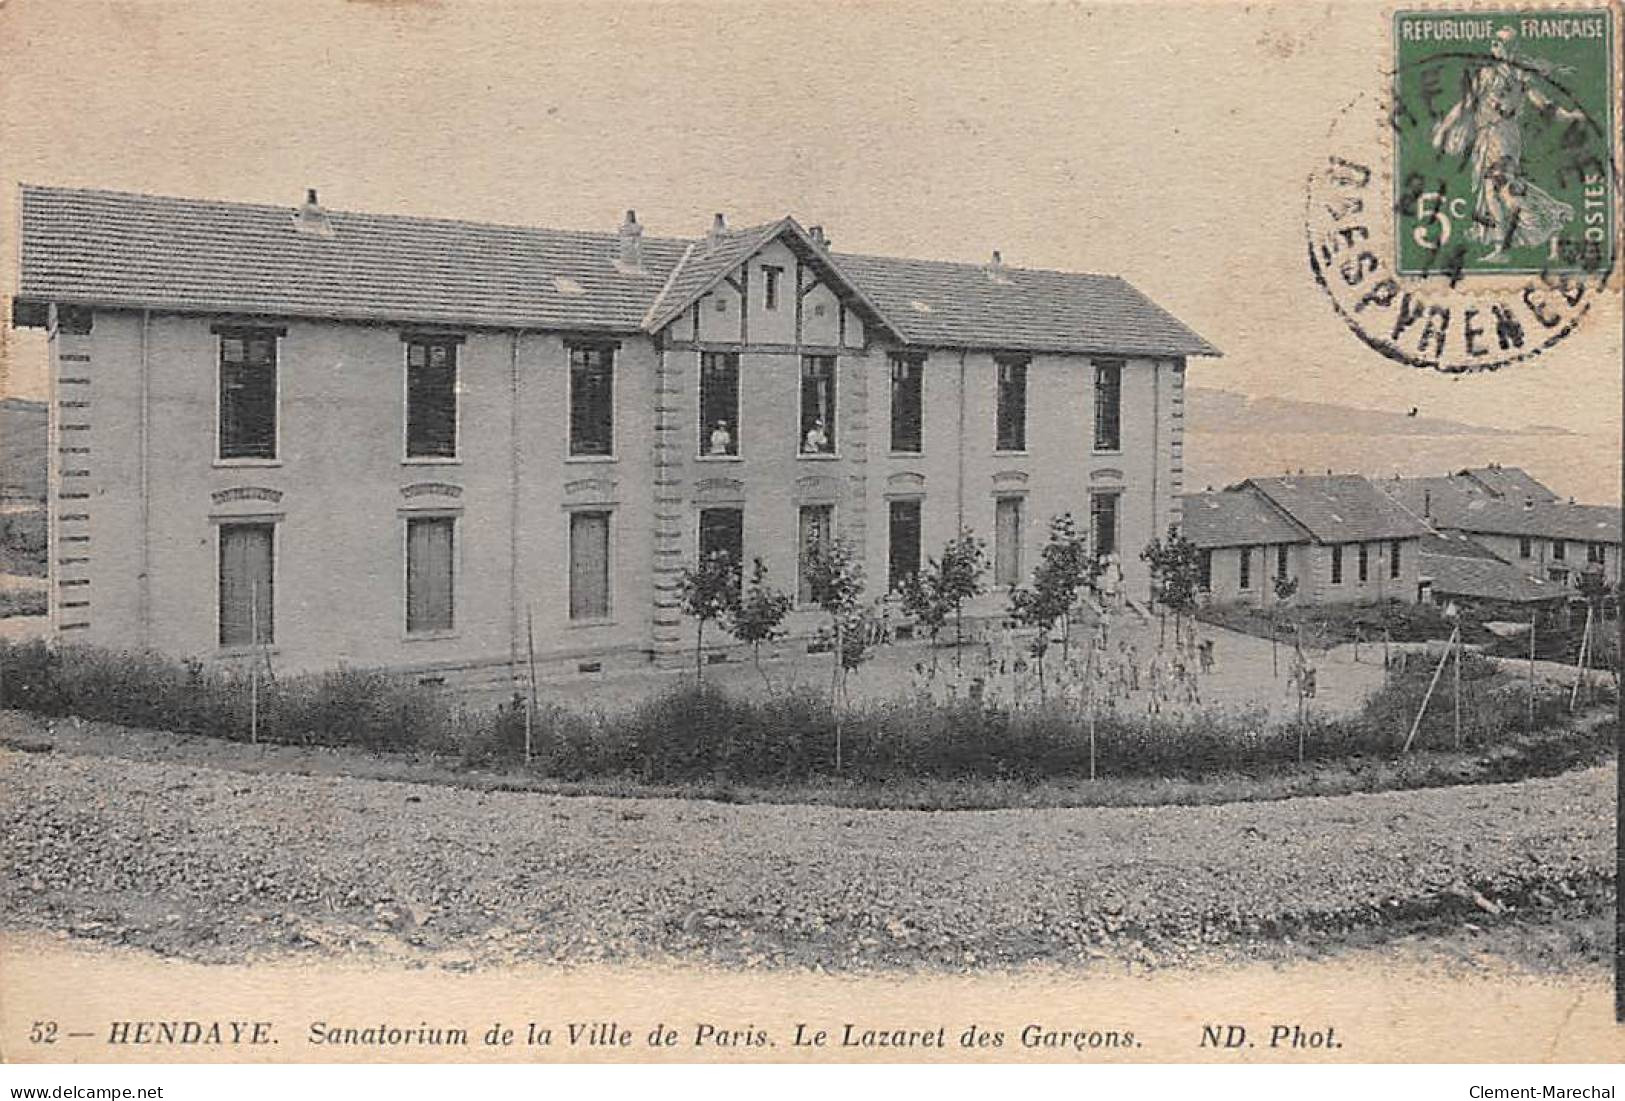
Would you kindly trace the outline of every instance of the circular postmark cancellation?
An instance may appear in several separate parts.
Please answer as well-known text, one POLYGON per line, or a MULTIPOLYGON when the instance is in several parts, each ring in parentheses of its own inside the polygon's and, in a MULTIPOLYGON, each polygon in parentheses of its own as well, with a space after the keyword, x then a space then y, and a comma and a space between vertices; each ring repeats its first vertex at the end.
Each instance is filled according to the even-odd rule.
POLYGON ((1309 179, 1305 224, 1311 271, 1353 333, 1376 351, 1401 363, 1453 373, 1496 368, 1534 357, 1571 335, 1609 282, 1619 245, 1619 167, 1615 160, 1613 30, 1610 10, 1547 11, 1401 12, 1394 17, 1395 66, 1387 92, 1359 97, 1331 126, 1332 151, 1309 179))

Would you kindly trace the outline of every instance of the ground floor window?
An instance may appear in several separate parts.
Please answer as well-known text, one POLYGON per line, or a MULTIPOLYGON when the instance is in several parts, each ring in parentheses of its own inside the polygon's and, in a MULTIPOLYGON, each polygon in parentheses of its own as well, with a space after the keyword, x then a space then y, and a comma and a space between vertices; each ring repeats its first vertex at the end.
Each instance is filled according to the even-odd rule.
POLYGON ((274 524, 267 522, 221 524, 219 528, 219 644, 224 648, 274 643, 274 524))
POLYGON ((1519 557, 1523 559, 1527 559, 1532 557, 1532 541, 1530 537, 1526 536, 1520 536, 1518 543, 1518 549, 1519 557))
POLYGON ((1247 590, 1251 588, 1252 576, 1252 547, 1240 547, 1239 552, 1239 566, 1238 587, 1242 590, 1247 590))
POLYGON ((1212 588, 1213 551, 1209 549, 1202 549, 1199 555, 1199 573, 1198 586, 1200 591, 1209 592, 1212 588))
POLYGON ((1119 493, 1113 492, 1093 492, 1090 496, 1091 543, 1094 554, 1098 557, 1118 553, 1118 515, 1119 493))
POLYGON ((1335 545, 1330 548, 1330 579, 1332 584, 1341 584, 1343 575, 1342 545, 1335 545))
POLYGON ((830 550, 833 540, 833 505, 804 505, 799 510, 798 601, 804 605, 814 603, 815 599, 808 567, 811 556, 815 554, 825 554, 830 550))
POLYGON ((995 518, 995 541, 994 582, 1000 586, 1015 586, 1021 583, 1023 576, 1022 568, 1023 500, 1018 497, 1004 497, 996 499, 995 518))
POLYGON ((921 558, 921 502, 917 498, 890 501, 888 589, 896 590, 910 578, 918 575, 921 558))
POLYGON ((406 566, 406 620, 408 634, 451 631, 454 625, 454 518, 446 516, 408 518, 407 523, 406 566))
POLYGON ((1361 584, 1367 582, 1369 569, 1369 546, 1363 543, 1358 546, 1357 557, 1358 579, 1361 584))
POLYGON ((569 575, 569 608, 571 620, 591 620, 608 618, 610 608, 610 513, 606 511, 577 511, 570 514, 569 575))
POLYGON ((1392 540, 1390 546, 1389 578, 1394 579, 1401 577, 1401 544, 1399 540, 1392 540))
POLYGON ((1289 571, 1289 547, 1285 543, 1276 547, 1276 567, 1275 576, 1278 581, 1286 581, 1289 571))
POLYGON ((1589 543, 1587 550, 1587 563, 1597 565, 1606 565, 1606 543, 1589 543))
POLYGON ((743 509, 730 508, 708 508, 700 510, 699 523, 698 551, 700 560, 704 561, 715 555, 724 556, 734 570, 737 579, 741 571, 743 559, 743 509))

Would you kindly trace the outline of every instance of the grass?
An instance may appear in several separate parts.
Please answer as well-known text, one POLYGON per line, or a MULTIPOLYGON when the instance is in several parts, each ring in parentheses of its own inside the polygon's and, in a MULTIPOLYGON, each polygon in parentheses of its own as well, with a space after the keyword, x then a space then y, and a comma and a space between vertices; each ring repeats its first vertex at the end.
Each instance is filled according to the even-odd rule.
MULTIPOLYGON (((258 741, 296 747, 316 746, 431 758, 424 779, 449 783, 460 770, 479 786, 623 795, 656 794, 739 801, 835 803, 850 806, 937 809, 1004 806, 1192 804, 1516 780, 1593 764, 1611 757, 1616 724, 1568 722, 1565 693, 1553 686, 1538 692, 1532 729, 1522 681, 1471 653, 1463 665, 1462 737, 1456 737, 1453 678, 1445 678, 1419 729, 1414 753, 1399 753, 1432 671, 1419 665, 1397 674, 1353 716, 1271 727, 1258 712, 1213 712, 1186 720, 1101 714, 1091 743, 1088 720, 1075 706, 1059 703, 1014 710, 967 701, 946 704, 901 700, 855 707, 841 716, 842 769, 834 769, 837 716, 825 696, 800 690, 753 701, 689 683, 613 717, 547 705, 533 718, 533 761, 525 766, 523 707, 464 709, 451 696, 373 671, 345 669, 263 685, 257 702, 258 741)), ((250 740, 250 688, 230 671, 160 657, 35 643, 0 644, 0 704, 27 711, 242 742, 250 740)))
POLYGON ((22 512, 0 514, 0 572, 29 576, 43 577, 47 575, 47 515, 45 507, 22 512))
POLYGON ((16 616, 36 616, 48 614, 48 594, 42 589, 0 589, 0 618, 16 616))
MULTIPOLYGON (((1266 639, 1272 635, 1284 643, 1300 637, 1325 647, 1359 641, 1380 644, 1386 631, 1391 642, 1413 642, 1448 639, 1457 623, 1436 606, 1391 600, 1379 603, 1318 605, 1288 603, 1265 608, 1239 603, 1212 604, 1197 609, 1196 616, 1200 621, 1266 639)), ((1463 623, 1467 643, 1485 642, 1494 637, 1470 620, 1463 623)))

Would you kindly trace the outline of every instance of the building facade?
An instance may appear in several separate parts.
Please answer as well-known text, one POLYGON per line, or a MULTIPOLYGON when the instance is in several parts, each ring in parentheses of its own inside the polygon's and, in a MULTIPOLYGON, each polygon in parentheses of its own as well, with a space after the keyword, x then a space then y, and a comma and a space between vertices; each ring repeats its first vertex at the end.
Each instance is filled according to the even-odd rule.
POLYGON ((1266 605, 1278 601, 1277 580, 1296 581, 1290 601, 1310 604, 1364 603, 1394 600, 1413 602, 1420 599, 1419 546, 1427 528, 1359 475, 1295 476, 1251 479, 1221 491, 1186 495, 1182 508, 1184 534, 1202 553, 1200 591, 1212 602, 1266 605))
POLYGON ((60 639, 224 661, 268 652, 280 670, 379 665, 450 681, 513 669, 531 647, 549 669, 589 671, 677 655, 691 636, 678 605, 681 570, 711 550, 765 563, 774 584, 801 597, 792 633, 815 625, 801 564, 805 547, 840 537, 858 549, 872 595, 884 592, 964 528, 988 541, 994 587, 976 611, 996 613, 1028 575, 1051 515, 1073 512, 1101 552, 1119 551, 1130 587, 1148 588, 1138 549, 1180 516, 1184 365, 1216 350, 1119 278, 958 264, 843 255, 792 219, 690 239, 646 238, 631 211, 617 232, 585 233, 325 211, 312 196, 296 209, 25 186, 17 323, 48 326, 51 366, 51 619, 60 639))

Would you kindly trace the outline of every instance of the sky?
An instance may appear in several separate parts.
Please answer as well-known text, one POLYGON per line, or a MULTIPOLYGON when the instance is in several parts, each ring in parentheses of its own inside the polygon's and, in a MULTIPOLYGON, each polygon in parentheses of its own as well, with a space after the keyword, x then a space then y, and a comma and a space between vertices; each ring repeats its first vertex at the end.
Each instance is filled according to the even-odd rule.
MULTIPOLYGON (((312 185, 331 207, 611 230, 630 207, 653 234, 700 235, 716 210, 742 225, 792 213, 804 224, 824 224, 837 249, 982 262, 997 248, 1011 265, 1119 273, 1217 345, 1224 358, 1193 362, 1191 382, 1243 392, 1405 410, 1507 428, 1544 423, 1617 440, 1621 405, 1621 298, 1616 284, 1569 340, 1531 363, 1455 380, 1388 361, 1357 341, 1309 275, 1304 246, 1304 182, 1330 151, 1328 131, 1349 102, 1380 87, 1390 48, 1388 16, 1374 4, 887 5, 842 3, 588 5, 348 2, 167 4, 0 0, 0 221, 5 233, 0 291, 15 281, 16 182, 95 187, 295 205, 312 185)), ((10 393, 43 393, 43 356, 36 333, 11 333, 10 393)))

